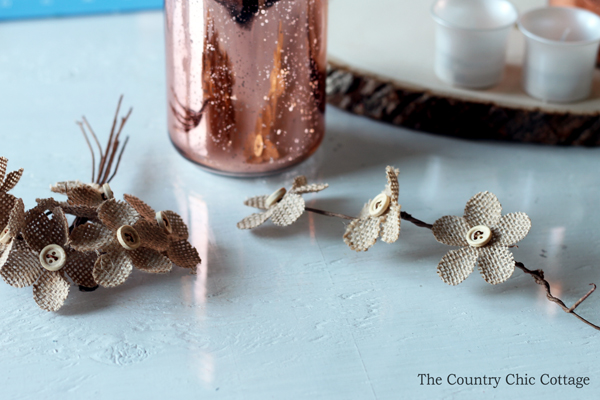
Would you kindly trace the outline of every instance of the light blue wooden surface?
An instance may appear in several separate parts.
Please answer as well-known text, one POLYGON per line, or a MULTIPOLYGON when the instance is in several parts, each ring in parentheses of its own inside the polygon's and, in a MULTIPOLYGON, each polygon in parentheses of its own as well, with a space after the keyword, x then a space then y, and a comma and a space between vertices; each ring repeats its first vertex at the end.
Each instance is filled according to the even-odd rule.
MULTIPOLYGON (((503 143, 469 142, 398 129, 328 109, 326 139, 316 155, 293 170, 267 179, 241 180, 207 174, 177 155, 167 136, 162 13, 151 13, 2 23, 0 31, 0 153, 10 159, 10 168, 26 167, 23 179, 14 192, 31 208, 36 197, 50 196, 49 185, 59 180, 88 179, 90 162, 87 148, 74 122, 85 114, 97 132, 107 134, 118 96, 125 93, 124 106, 135 106, 125 132, 132 137, 113 191, 138 195, 157 209, 174 209, 190 225, 191 239, 204 260, 197 277, 176 269, 165 277, 135 272, 122 287, 83 294, 74 289, 58 314, 39 310, 32 298, 31 288, 15 289, 0 281, 0 394, 1 399, 163 399, 167 398, 238 399, 595 399, 600 389, 599 334, 551 304, 532 279, 518 272, 503 285, 488 286, 476 272, 458 287, 447 287, 436 274, 436 265, 449 248, 436 242, 430 232, 403 222, 400 240, 391 246, 380 242, 366 253, 354 253, 342 242, 343 221, 307 214, 289 228, 266 226, 253 232, 236 230, 235 223, 253 211, 241 204, 245 197, 267 193, 290 183, 295 174, 306 174, 311 181, 328 182, 331 186, 321 194, 306 196, 310 206, 356 215, 366 200, 382 190, 386 164, 400 168, 400 201, 403 210, 430 222, 443 215, 460 215, 469 196, 486 189, 498 194, 505 212, 524 211, 533 219, 532 231, 513 253, 530 268, 544 268, 556 294, 570 304, 588 290, 588 282, 600 283, 599 260, 600 149, 562 148, 503 143), (526 374, 539 380, 535 386, 455 386, 445 382, 448 375, 467 376, 526 374), (591 384, 584 388, 542 385, 538 378, 543 374, 591 377, 591 384), (421 372, 443 377, 441 386, 420 386, 421 372)), ((331 4, 331 50, 341 41, 335 27, 344 22, 341 2, 331 4)), ((579 308, 582 315, 600 322, 600 298, 596 293, 579 308)))
POLYGON ((90 14, 105 13, 126 12, 143 10, 158 9, 162 8, 164 4, 164 0, 4 0, 0 2, 0 20, 35 18, 48 17, 58 17, 90 14))

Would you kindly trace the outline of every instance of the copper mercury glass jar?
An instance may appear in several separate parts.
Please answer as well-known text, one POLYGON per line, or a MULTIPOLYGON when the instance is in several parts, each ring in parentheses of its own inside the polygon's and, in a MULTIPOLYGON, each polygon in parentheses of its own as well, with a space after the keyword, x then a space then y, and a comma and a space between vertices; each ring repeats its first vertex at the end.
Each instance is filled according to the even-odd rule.
POLYGON ((168 129, 173 144, 184 157, 212 171, 235 176, 254 176, 265 175, 303 161, 317 149, 324 135, 327 12, 328 0, 165 0, 168 110, 168 129))

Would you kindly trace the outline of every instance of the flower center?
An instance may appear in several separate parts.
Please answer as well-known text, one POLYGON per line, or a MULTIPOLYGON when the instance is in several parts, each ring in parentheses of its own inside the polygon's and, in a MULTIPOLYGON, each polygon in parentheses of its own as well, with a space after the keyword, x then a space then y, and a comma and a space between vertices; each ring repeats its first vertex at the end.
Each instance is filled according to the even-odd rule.
POLYGON ((265 205, 267 209, 278 202, 283 198, 286 193, 286 189, 284 188, 280 188, 280 189, 271 194, 265 201, 265 205))
POLYGON ((57 271, 61 269, 65 265, 66 261, 66 254, 64 250, 61 246, 55 244, 51 244, 43 248, 39 255, 39 259, 41 264, 46 270, 53 271, 57 271))
POLYGON ((108 183, 104 183, 102 187, 102 194, 103 200, 107 200, 115 198, 114 197, 114 195, 108 183))
POLYGON ((120 245, 127 250, 134 250, 140 247, 141 243, 139 235, 137 231, 132 227, 128 225, 124 225, 119 228, 116 235, 120 245))
POLYGON ((8 244, 11 238, 10 234, 10 230, 8 226, 7 225, 0 233, 0 243, 3 244, 8 244))
POLYGON ((369 214, 374 217, 378 217, 382 215, 389 208, 390 202, 390 197, 385 194, 386 193, 381 193, 373 199, 374 200, 370 203, 369 210, 369 214))
POLYGON ((489 243, 492 238, 492 233, 489 227, 483 225, 479 225, 470 229, 467 234, 466 237, 468 244, 473 247, 482 247, 489 243))
POLYGON ((171 225, 169 220, 166 216, 162 211, 160 211, 156 213, 156 217, 155 217, 159 226, 160 227, 164 230, 166 234, 171 234, 172 232, 172 225, 171 225))

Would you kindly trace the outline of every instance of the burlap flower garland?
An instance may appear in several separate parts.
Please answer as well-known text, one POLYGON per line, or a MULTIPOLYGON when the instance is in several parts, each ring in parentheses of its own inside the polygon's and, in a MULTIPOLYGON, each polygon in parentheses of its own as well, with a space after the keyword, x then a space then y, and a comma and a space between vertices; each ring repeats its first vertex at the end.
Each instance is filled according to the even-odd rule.
POLYGON ((22 200, 8 193, 18 182, 23 173, 22 169, 6 174, 7 159, 0 156, 0 275, 5 282, 17 288, 32 286, 34 299, 41 309, 55 312, 62 307, 68 295, 71 282, 79 286, 81 291, 94 291, 98 286, 113 287, 123 284, 134 268, 144 272, 162 274, 169 272, 174 264, 187 269, 194 273, 201 260, 197 251, 188 241, 188 229, 181 217, 172 211, 156 212, 141 200, 131 195, 124 195, 124 201, 117 201, 109 184, 116 174, 128 139, 121 145, 119 137, 131 111, 117 123, 122 97, 120 98, 106 148, 102 147, 86 119, 78 123, 91 152, 92 160, 92 183, 73 181, 60 182, 50 187, 52 192, 67 196, 67 201, 58 201, 52 198, 36 199, 37 206, 26 212, 22 200), (97 167, 94 152, 85 127, 99 148, 100 156, 97 167), (65 213, 74 216, 74 221, 69 227, 65 213))
MULTIPOLYGON (((582 321, 600 331, 600 327, 586 320, 574 312, 575 308, 583 302, 597 287, 593 284, 591 290, 571 307, 569 308, 559 299, 551 294, 550 284, 545 280, 543 270, 528 270, 522 263, 516 262, 509 248, 513 247, 527 235, 531 227, 531 220, 525 213, 519 212, 501 215, 502 207, 496 196, 489 192, 479 192, 468 201, 464 211, 464 216, 444 216, 431 225, 415 218, 411 215, 400 210, 399 197, 398 170, 389 166, 386 169, 387 183, 383 192, 367 202, 357 217, 306 207, 304 201, 298 194, 298 182, 306 183, 306 178, 302 176, 296 178, 289 194, 283 188, 269 196, 260 196, 247 199, 245 205, 265 210, 265 212, 247 217, 237 224, 239 229, 251 229, 259 226, 271 218, 276 225, 286 226, 296 221, 305 210, 323 215, 345 219, 350 221, 343 236, 344 242, 353 250, 359 252, 366 251, 375 244, 379 236, 385 243, 393 243, 398 240, 400 231, 400 220, 403 219, 421 227, 431 230, 436 240, 447 245, 461 247, 456 250, 450 250, 437 265, 437 273, 444 282, 450 285, 456 285, 462 282, 474 269, 476 265, 485 281, 490 284, 501 284, 511 277, 516 268, 533 277, 536 283, 542 285, 545 289, 548 300, 556 303, 566 312, 574 315, 582 321)), ((328 185, 312 185, 321 190, 328 185)))

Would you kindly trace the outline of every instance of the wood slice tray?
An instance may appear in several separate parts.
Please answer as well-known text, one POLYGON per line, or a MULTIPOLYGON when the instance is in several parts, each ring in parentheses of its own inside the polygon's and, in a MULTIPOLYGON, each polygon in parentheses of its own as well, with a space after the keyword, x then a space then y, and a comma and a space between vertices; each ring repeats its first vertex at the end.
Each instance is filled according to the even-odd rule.
MULTIPOLYGON (((522 90, 520 81, 525 39, 516 29, 511 33, 505 75, 500 85, 489 90, 468 90, 451 87, 437 79, 433 70, 435 25, 429 14, 430 1, 407 2, 394 0, 380 0, 370 3, 368 9, 363 0, 330 0, 330 58, 327 81, 328 103, 353 113, 407 128, 434 133, 472 139, 504 140, 559 145, 600 146, 600 69, 595 72, 592 96, 584 101, 568 104, 550 104, 531 98, 522 90)), ((515 4, 521 12, 547 4, 541 0, 515 0, 515 4)))

